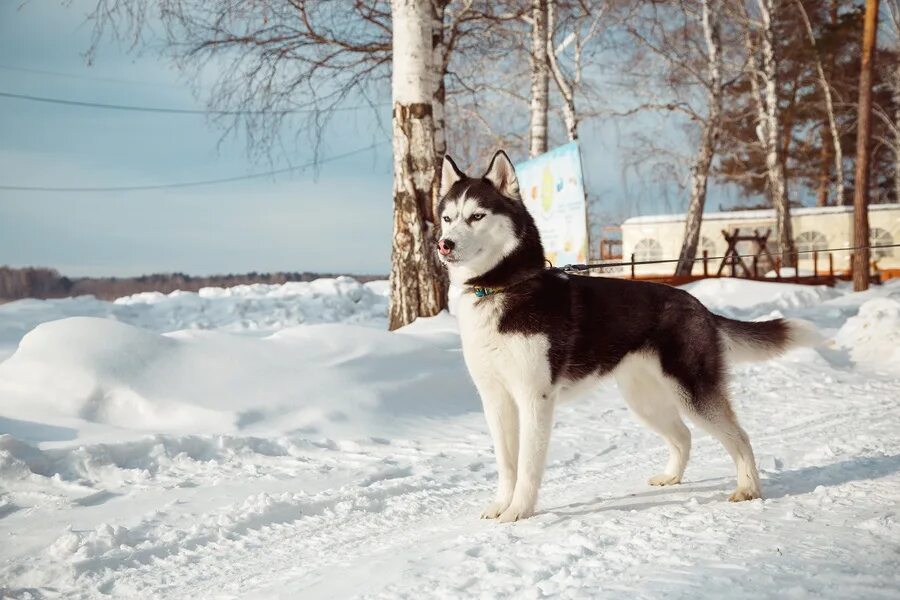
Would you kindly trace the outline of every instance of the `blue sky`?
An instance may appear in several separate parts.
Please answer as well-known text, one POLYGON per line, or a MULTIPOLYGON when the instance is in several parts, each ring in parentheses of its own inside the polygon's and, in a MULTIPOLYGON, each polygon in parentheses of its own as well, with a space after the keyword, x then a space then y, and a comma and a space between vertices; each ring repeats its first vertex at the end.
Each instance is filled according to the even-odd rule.
MULTIPOLYGON (((321 166, 317 173, 307 170, 270 178, 188 189, 118 193, 67 193, 0 191, 0 264, 55 267, 66 275, 132 275, 154 272, 182 271, 194 274, 257 271, 296 270, 366 273, 388 273, 391 229, 391 158, 387 135, 371 113, 343 115, 328 131, 323 157, 344 153, 384 140, 376 149, 321 166)), ((220 143, 220 132, 202 116, 109 111, 43 104, 0 98, 0 180, 8 185, 77 186, 147 185, 227 177, 268 170, 271 166, 248 160, 242 138, 229 138, 220 143)), ((67 7, 59 2, 0 2, 0 91, 97 102, 182 108, 204 108, 168 62, 149 52, 136 56, 115 44, 104 45, 90 68, 83 57, 90 40, 90 25, 84 23, 83 12, 91 0, 80 0, 67 7), (60 72, 70 77, 28 72, 20 69, 60 72)), ((649 193, 639 185, 627 186, 618 157, 618 130, 610 124, 587 123, 582 130, 585 172, 590 193, 602 196, 613 214, 626 217, 638 211, 632 199, 649 193)), ((303 164, 312 158, 311 148, 291 148, 291 164, 303 164)), ((667 201, 652 196, 641 212, 665 210, 667 201)), ((387 124, 390 108, 380 116, 387 124)))
MULTIPOLYGON (((69 275, 125 275, 178 270, 195 274, 282 270, 307 270, 376 273, 388 272, 391 223, 391 189, 389 143, 378 149, 321 166, 316 175, 311 170, 232 184, 174 190, 121 193, 29 193, 0 190, 0 264, 52 266, 69 275)), ((202 116, 108 111, 33 103, 0 98, 0 180, 9 185, 86 186, 140 185, 218 178, 268 170, 271 166, 247 160, 243 139, 230 138, 220 144, 220 132, 202 116)), ((79 76, 61 77, 0 68, 0 91, 110 103, 190 108, 204 108, 167 62, 149 53, 135 58, 112 43, 103 47, 92 67, 87 67, 83 55, 90 41, 90 29, 77 7, 43 2, 0 2, 0 67, 52 71, 79 76), (99 81, 95 78, 123 80, 119 82, 99 81)), ((344 120, 330 131, 323 156, 347 152, 386 138, 370 116, 344 120)), ((311 149, 299 148, 290 162, 302 165, 312 157, 311 149)))

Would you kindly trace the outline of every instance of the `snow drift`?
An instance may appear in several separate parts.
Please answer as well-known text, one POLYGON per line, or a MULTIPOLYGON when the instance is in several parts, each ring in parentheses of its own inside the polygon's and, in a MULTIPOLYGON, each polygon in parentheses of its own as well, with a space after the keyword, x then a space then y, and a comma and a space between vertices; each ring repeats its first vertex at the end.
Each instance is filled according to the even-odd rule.
POLYGON ((775 311, 780 311, 817 305, 823 301, 840 296, 840 292, 826 286, 813 286, 785 283, 773 283, 733 278, 711 278, 687 284, 683 288, 699 299, 711 310, 731 316, 750 311, 757 315, 775 311))
POLYGON ((835 339, 838 345, 849 350, 852 360, 860 367, 867 370, 876 369, 891 370, 900 374, 900 292, 896 298, 888 297, 871 299, 862 304, 857 315, 848 319, 836 334, 835 339))
POLYGON ((194 330, 162 335, 107 319, 76 317, 41 324, 23 338, 16 353, 0 366, 0 393, 7 415, 86 430, 97 424, 112 426, 121 435, 126 432, 208 433, 300 431, 312 436, 383 434, 409 416, 439 417, 474 409, 473 392, 460 361, 455 338, 421 326, 405 336, 371 328, 337 323, 288 328, 264 338, 194 330))
POLYGON ((0 360, 12 352, 19 339, 41 323, 73 316, 91 316, 111 319, 159 333, 190 329, 216 330, 262 335, 300 324, 343 322, 386 327, 387 293, 385 282, 360 283, 347 277, 317 279, 311 282, 294 282, 278 285, 255 284, 223 288, 204 288, 195 293, 178 291, 167 294, 155 292, 141 293, 108 302, 90 296, 45 300, 26 299, 0 305, 0 360))

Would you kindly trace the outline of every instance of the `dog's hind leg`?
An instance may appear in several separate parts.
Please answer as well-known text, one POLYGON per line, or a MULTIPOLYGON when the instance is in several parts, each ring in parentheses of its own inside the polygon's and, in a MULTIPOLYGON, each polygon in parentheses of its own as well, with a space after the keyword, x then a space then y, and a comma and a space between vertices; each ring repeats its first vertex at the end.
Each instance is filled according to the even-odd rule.
POLYGON ((693 408, 689 413, 697 424, 720 441, 734 461, 737 472, 737 487, 728 499, 733 502, 756 499, 761 497, 761 488, 753 451, 747 433, 741 428, 731 407, 727 395, 724 391, 718 391, 697 402, 691 403, 693 408))
POLYGON ((678 386, 660 374, 658 370, 650 367, 643 368, 637 361, 651 359, 629 358, 634 363, 616 371, 616 380, 627 404, 640 421, 663 438, 669 449, 669 457, 664 472, 653 476, 647 481, 651 485, 671 485, 680 483, 689 459, 691 444, 691 433, 684 423, 679 412, 678 393, 678 386))
POLYGON ((517 464, 519 448, 518 412, 512 397, 506 389, 498 383, 478 385, 485 415, 492 438, 497 463, 498 477, 498 488, 493 501, 481 512, 481 518, 493 519, 498 517, 510 504, 516 484, 517 464))

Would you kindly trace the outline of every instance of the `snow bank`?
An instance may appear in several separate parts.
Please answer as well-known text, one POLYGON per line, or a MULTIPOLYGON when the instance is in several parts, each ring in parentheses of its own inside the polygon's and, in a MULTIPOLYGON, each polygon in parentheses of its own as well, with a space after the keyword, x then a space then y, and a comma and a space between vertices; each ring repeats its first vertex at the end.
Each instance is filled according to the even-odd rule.
POLYGON ((712 278, 691 283, 681 287, 702 301, 710 309, 727 315, 737 313, 746 313, 750 311, 761 316, 772 312, 818 305, 826 300, 840 296, 841 292, 826 286, 810 286, 806 285, 745 280, 736 278, 712 278))
POLYGON ((222 288, 203 288, 198 292, 177 291, 167 294, 148 292, 120 298, 112 302, 98 300, 92 296, 45 300, 27 299, 0 305, 0 360, 11 353, 23 335, 41 323, 73 316, 103 317, 130 324, 159 333, 188 329, 207 329, 241 333, 264 334, 301 324, 340 322, 364 324, 385 328, 388 302, 386 281, 362 284, 352 278, 339 277, 318 279, 310 282, 291 282, 279 285, 256 284, 222 288))
POLYGON ((835 340, 839 346, 848 349, 852 360, 863 369, 891 370, 900 374, 900 300, 888 297, 870 299, 860 306, 858 314, 848 319, 835 336, 835 340))
POLYGON ((251 331, 270 332, 296 325, 308 323, 384 321, 387 308, 387 298, 383 286, 362 284, 348 277, 318 279, 310 282, 291 282, 279 285, 257 284, 220 288, 210 287, 200 289, 198 293, 178 291, 165 295, 157 292, 142 293, 116 299, 113 315, 127 317, 120 320, 156 331, 172 331, 182 329, 216 329, 228 331, 251 331), (135 311, 130 313, 124 306, 135 311), (128 319, 133 314, 136 318, 128 319))
POLYGON ((285 329, 265 338, 195 330, 162 335, 107 319, 76 317, 41 324, 23 338, 16 353, 0 366, 0 395, 6 416, 90 431, 86 424, 100 424, 114 428, 121 435, 126 432, 215 433, 242 431, 302 431, 310 435, 368 435, 394 426, 406 416, 444 416, 475 408, 471 386, 458 357, 458 335, 445 326, 437 332, 424 331, 398 335, 368 327, 340 324, 309 325, 285 329))
MULTIPOLYGON (((385 430, 397 431, 407 419, 444 417, 478 409, 469 379, 462 363, 455 319, 446 312, 432 319, 421 319, 396 334, 360 325, 384 322, 387 288, 383 281, 364 285, 346 277, 312 282, 202 289, 197 293, 139 294, 104 303, 88 298, 44 302, 28 301, 0 307, 0 320, 9 335, 17 334, 10 317, 24 317, 24 321, 82 312, 94 314, 41 322, 22 338, 15 354, 0 365, 0 399, 8 428, 20 438, 42 442, 124 440, 146 433, 189 434, 285 434, 291 432, 330 438, 382 435, 385 430)), ((709 279, 684 287, 715 311, 745 318, 809 309, 847 293, 829 288, 729 279, 709 279)), ((880 297, 860 309, 860 316, 845 323, 838 342, 851 349, 855 361, 890 364, 898 329, 895 299, 880 297)))

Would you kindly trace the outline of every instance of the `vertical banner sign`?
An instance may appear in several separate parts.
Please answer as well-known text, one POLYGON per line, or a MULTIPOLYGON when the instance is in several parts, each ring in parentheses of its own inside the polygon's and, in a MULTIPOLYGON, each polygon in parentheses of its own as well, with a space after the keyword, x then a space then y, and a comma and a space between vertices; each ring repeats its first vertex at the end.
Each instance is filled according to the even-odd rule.
POLYGON ((555 266, 586 262, 588 242, 586 212, 586 200, 579 148, 577 142, 571 142, 515 166, 523 201, 536 222, 544 246, 546 258, 555 266))

